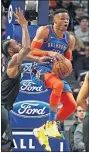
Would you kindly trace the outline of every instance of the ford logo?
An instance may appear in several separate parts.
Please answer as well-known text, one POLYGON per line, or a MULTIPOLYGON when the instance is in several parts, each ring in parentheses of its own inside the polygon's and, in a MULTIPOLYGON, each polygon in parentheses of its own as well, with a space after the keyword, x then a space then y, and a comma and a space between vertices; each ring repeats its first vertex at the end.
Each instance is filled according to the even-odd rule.
POLYGON ((49 104, 45 102, 41 101, 27 100, 28 101, 23 101, 15 103, 13 106, 13 110, 11 111, 14 115, 19 116, 25 118, 40 118, 45 117, 49 115, 49 104))
POLYGON ((40 83, 40 85, 36 85, 38 84, 36 83, 31 80, 22 80, 20 83, 20 91, 25 93, 34 94, 45 92, 49 91, 48 90, 48 88, 47 90, 45 86, 44 83, 40 83))

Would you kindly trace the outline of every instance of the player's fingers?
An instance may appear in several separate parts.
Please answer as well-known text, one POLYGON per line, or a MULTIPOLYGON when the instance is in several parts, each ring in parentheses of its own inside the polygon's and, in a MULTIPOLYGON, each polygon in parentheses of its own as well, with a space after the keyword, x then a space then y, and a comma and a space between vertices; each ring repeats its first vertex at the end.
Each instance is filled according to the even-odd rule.
POLYGON ((18 14, 18 9, 16 7, 15 12, 16 10, 16 14, 18 14))
POLYGON ((19 20, 18 19, 14 20, 18 23, 19 23, 19 20))
POLYGON ((14 12, 13 11, 13 16, 17 18, 18 18, 17 14, 14 12))
POLYGON ((19 6, 18 11, 20 14, 21 12, 21 10, 19 6))
POLYGON ((21 14, 23 15, 23 10, 21 10, 21 14))

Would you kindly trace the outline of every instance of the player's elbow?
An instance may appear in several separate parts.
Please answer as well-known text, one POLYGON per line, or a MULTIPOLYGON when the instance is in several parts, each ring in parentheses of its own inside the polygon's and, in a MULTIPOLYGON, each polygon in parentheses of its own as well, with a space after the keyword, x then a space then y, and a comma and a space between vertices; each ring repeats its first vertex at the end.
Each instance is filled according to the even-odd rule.
POLYGON ((78 96, 76 102, 77 100, 77 105, 80 106, 81 106, 81 104, 84 99, 78 96))
POLYGON ((81 104, 81 100, 79 99, 75 100, 77 101, 77 105, 80 106, 81 104))
POLYGON ((25 50, 27 54, 31 51, 31 47, 29 46, 28 45, 25 49, 25 50))

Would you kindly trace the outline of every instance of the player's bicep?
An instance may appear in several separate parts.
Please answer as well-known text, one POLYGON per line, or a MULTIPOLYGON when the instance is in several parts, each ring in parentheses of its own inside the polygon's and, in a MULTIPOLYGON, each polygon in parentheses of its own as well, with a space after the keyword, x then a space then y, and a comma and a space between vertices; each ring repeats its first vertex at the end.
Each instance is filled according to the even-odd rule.
POLYGON ((36 35, 33 40, 31 44, 31 49, 35 48, 39 48, 40 49, 41 48, 43 44, 45 39, 48 38, 49 33, 49 29, 45 26, 41 26, 43 27, 38 28, 36 34, 36 35))

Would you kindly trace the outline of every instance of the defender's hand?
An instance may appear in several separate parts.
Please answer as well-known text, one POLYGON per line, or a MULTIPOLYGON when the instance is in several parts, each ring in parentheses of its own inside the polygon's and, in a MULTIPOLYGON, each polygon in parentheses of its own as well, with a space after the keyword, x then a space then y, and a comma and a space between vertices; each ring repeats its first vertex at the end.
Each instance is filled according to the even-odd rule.
POLYGON ((22 9, 21 11, 19 7, 18 10, 16 7, 16 13, 14 13, 12 14, 16 17, 16 21, 23 27, 28 25, 28 22, 25 18, 23 14, 23 13, 22 9))

